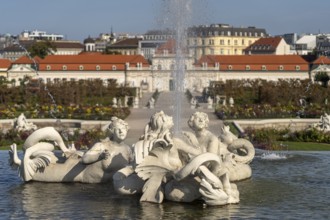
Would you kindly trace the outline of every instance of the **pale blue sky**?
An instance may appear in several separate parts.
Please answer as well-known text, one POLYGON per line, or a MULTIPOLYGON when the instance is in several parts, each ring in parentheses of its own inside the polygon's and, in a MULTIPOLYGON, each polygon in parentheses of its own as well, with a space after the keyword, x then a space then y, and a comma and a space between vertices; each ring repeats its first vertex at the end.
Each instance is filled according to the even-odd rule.
MULTIPOLYGON (((69 40, 82 40, 89 36, 95 37, 102 33, 110 32, 112 26, 114 32, 138 34, 142 34, 151 29, 157 29, 161 21, 165 19, 163 8, 166 0, 53 0, 0 0, 0 33, 18 34, 25 30, 42 30, 51 33, 64 34, 69 40)), ((226 23, 235 26, 255 26, 259 28, 265 28, 268 33, 272 35, 287 33, 330 33, 330 15, 329 11, 330 5, 330 0, 317 0, 313 1, 307 0, 192 0, 194 3, 194 14, 192 24, 226 23)))

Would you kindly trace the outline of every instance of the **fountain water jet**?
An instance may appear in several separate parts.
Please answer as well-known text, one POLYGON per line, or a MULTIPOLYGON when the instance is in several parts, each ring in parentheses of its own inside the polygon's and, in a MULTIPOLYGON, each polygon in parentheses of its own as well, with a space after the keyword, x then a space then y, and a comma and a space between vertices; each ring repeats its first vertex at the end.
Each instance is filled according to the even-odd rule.
MULTIPOLYGON (((38 76, 38 83, 40 83, 40 76, 38 70, 38 66, 36 60, 33 58, 28 50, 18 42, 15 42, 15 43, 20 49, 24 50, 24 51, 26 55, 33 63, 36 76, 37 78, 38 76)), ((57 108, 57 105, 54 97, 49 90, 46 83, 44 85, 44 89, 49 97, 52 103, 55 108, 55 112, 57 108)), ((61 121, 55 117, 53 110, 50 110, 50 115, 55 119, 57 119, 57 123, 61 121)))
POLYGON ((170 29, 175 31, 175 69, 172 73, 172 77, 174 85, 174 90, 175 94, 174 101, 174 110, 173 108, 174 116, 174 120, 176 123, 174 127, 174 133, 179 134, 181 130, 181 126, 182 124, 181 120, 182 108, 181 104, 184 100, 185 84, 184 86, 185 78, 185 73, 186 67, 185 62, 185 58, 188 52, 187 45, 187 29, 191 20, 192 10, 192 0, 188 0, 184 1, 180 0, 169 0, 165 6, 165 10, 169 13, 165 15, 167 19, 164 25, 168 25, 170 29))
POLYGON ((95 183, 112 181, 116 192, 124 194, 141 194, 140 201, 162 203, 164 199, 179 202, 190 202, 201 199, 208 205, 225 205, 239 202, 239 192, 234 182, 248 178, 252 175, 252 170, 249 165, 255 154, 254 146, 248 141, 237 137, 229 131, 229 127, 224 127, 222 136, 220 138, 207 130, 209 121, 207 113, 196 112, 189 118, 188 125, 194 132, 186 132, 179 138, 182 123, 181 118, 185 84, 185 58, 188 52, 186 45, 188 24, 190 19, 192 0, 170 0, 167 7, 171 13, 170 22, 175 33, 176 47, 176 67, 172 77, 174 82, 175 96, 175 103, 174 119, 162 111, 154 113, 145 128, 144 133, 133 146, 135 154, 133 159, 130 147, 124 144, 127 133, 128 125, 124 121, 113 118, 110 123, 109 128, 111 134, 108 139, 100 141, 87 151, 80 151, 66 146, 60 134, 53 127, 48 127, 40 129, 31 134, 23 145, 24 155, 20 160, 15 143, 11 146, 10 155, 11 164, 18 167, 20 175, 24 181, 58 182, 74 182, 95 183), (56 144, 61 148, 62 155, 56 155, 54 151, 56 144), (172 129, 175 124, 174 135, 172 135, 172 129))

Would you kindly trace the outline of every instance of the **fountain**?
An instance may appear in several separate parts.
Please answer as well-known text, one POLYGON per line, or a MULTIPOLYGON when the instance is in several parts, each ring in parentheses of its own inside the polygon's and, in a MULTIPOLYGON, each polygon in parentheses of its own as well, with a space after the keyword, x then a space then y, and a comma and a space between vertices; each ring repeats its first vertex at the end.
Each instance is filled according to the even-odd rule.
POLYGON ((222 205, 239 202, 239 193, 237 187, 233 182, 249 178, 253 174, 249 164, 252 160, 255 153, 254 148, 250 142, 244 139, 238 138, 230 132, 229 127, 224 127, 223 132, 220 139, 207 130, 209 120, 207 114, 200 112, 194 113, 188 121, 190 128, 195 132, 184 132, 185 139, 173 136, 171 130, 174 124, 173 118, 161 111, 155 113, 151 118, 145 129, 145 133, 141 136, 140 140, 133 145, 134 159, 131 148, 124 143, 128 130, 128 124, 124 121, 115 117, 111 121, 108 126, 109 138, 97 143, 86 151, 79 151, 72 147, 67 147, 60 135, 53 127, 45 127, 37 130, 28 137, 23 146, 23 159, 19 158, 16 144, 12 144, 10 152, 10 165, 18 168, 20 177, 26 182, 32 181, 45 182, 77 182, 88 183, 113 182, 115 191, 122 194, 141 194, 140 201, 162 203, 164 199, 179 202, 191 202, 202 198, 207 205, 222 205), (56 144, 61 149, 60 154, 54 152, 56 144))
MULTIPOLYGON (((88 183, 113 182, 115 190, 120 193, 129 194, 142 193, 140 201, 162 203, 164 199, 180 202, 191 202, 200 198, 208 205, 222 205, 239 202, 239 193, 237 187, 233 182, 251 177, 252 171, 249 165, 255 154, 254 147, 247 140, 238 138, 230 132, 228 127, 224 127, 221 138, 217 137, 207 129, 209 121, 207 114, 200 112, 194 113, 188 121, 189 127, 195 132, 184 132, 182 137, 181 105, 184 95, 185 65, 187 30, 190 18, 192 1, 183 1, 175 0, 168 2, 168 10, 171 14, 168 22, 173 25, 171 29, 176 30, 175 38, 176 42, 176 66, 172 76, 175 90, 174 119, 162 111, 155 113, 150 119, 140 140, 133 145, 134 161, 130 148, 123 143, 127 133, 127 127, 124 121, 116 118, 111 121, 109 127, 111 137, 107 140, 97 143, 87 151, 78 151, 72 147, 67 147, 58 132, 52 127, 41 128, 30 135, 23 146, 23 159, 19 158, 15 144, 11 145, 10 156, 10 163, 14 166, 18 167, 21 178, 26 182, 32 181, 49 182, 77 182, 88 183), (61 150, 61 155, 57 155, 53 152, 57 144, 61 150)), ((154 109, 154 99, 149 100, 149 108, 154 109)), ((114 107, 117 103, 115 97, 113 101, 114 107)), ((193 97, 195 107, 197 103, 193 97)))
MULTIPOLYGON (((330 176, 328 171, 330 154, 313 153, 311 154, 297 153, 282 160, 264 160, 259 156, 253 160, 255 153, 254 148, 250 142, 231 133, 229 127, 222 127, 219 137, 208 130, 209 119, 205 113, 199 112, 192 114, 187 122, 192 131, 182 131, 182 105, 176 105, 172 117, 160 111, 153 114, 140 137, 132 147, 125 144, 125 137, 129 135, 127 122, 116 118, 111 119, 108 126, 109 137, 97 143, 87 151, 76 150, 73 146, 66 146, 58 132, 52 127, 41 128, 30 135, 23 146, 23 153, 18 151, 14 143, 11 147, 10 154, 11 165, 17 168, 21 177, 26 184, 20 184, 13 175, 2 172, 9 168, 3 161, 4 155, 0 153, 0 185, 3 190, 0 193, 5 202, 0 203, 0 209, 6 211, 2 214, 4 218, 116 218, 124 219, 177 218, 205 218, 209 219, 230 218, 264 219, 277 218, 314 218, 323 219, 327 218, 330 198, 329 191, 330 176), (85 183, 105 183, 111 184, 85 184, 85 183), (206 210, 206 206, 217 206, 206 210), (60 151, 53 150, 59 146, 60 151)), ((175 76, 175 103, 182 103, 184 86, 177 82, 184 82, 184 65, 179 65, 175 76)), ((191 1, 170 1, 170 8, 178 13, 185 12, 191 1)), ((177 63, 183 63, 183 55, 179 53, 177 63)), ((185 28, 179 28, 181 34, 185 28)), ((178 51, 183 50, 178 46, 178 51)))

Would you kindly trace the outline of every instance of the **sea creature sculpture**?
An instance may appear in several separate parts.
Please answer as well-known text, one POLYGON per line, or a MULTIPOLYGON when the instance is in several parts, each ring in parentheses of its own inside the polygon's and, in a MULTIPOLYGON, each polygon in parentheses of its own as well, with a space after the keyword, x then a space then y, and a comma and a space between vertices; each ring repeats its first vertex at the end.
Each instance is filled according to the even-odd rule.
POLYGON ((16 144, 12 144, 9 152, 11 165, 18 167, 21 178, 26 182, 31 181, 54 182, 76 182, 93 183, 106 182, 112 180, 113 173, 129 164, 133 159, 130 147, 123 142, 126 137, 128 129, 127 123, 120 119, 113 117, 109 126, 109 138, 95 144, 87 152, 78 151, 73 147, 70 148, 66 146, 60 134, 52 127, 47 127, 39 129, 34 132, 28 137, 23 146, 23 159, 21 160, 17 153, 17 148, 16 144), (59 155, 55 150, 56 146, 60 147, 61 152, 59 155))

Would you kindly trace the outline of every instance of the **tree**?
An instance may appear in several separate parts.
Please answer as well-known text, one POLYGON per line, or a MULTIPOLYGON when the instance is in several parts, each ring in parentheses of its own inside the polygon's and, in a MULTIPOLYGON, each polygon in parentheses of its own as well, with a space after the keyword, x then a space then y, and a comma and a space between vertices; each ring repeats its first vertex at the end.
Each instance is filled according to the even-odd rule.
POLYGON ((32 57, 37 56, 43 59, 43 57, 44 59, 47 55, 52 54, 57 51, 57 49, 55 45, 51 42, 47 40, 45 41, 39 41, 33 44, 28 50, 31 56, 32 57))
POLYGON ((323 87, 326 88, 327 88, 328 82, 330 79, 329 74, 328 76, 327 72, 320 72, 316 73, 316 74, 314 78, 315 81, 321 82, 323 87))

